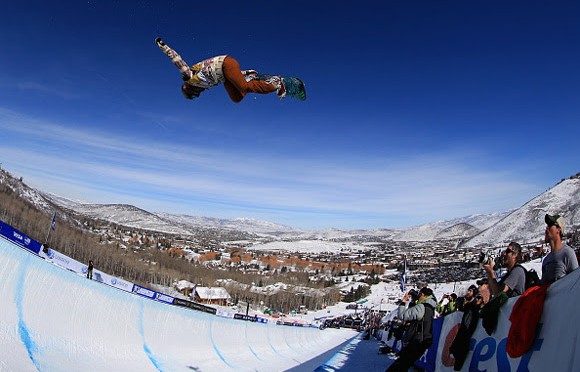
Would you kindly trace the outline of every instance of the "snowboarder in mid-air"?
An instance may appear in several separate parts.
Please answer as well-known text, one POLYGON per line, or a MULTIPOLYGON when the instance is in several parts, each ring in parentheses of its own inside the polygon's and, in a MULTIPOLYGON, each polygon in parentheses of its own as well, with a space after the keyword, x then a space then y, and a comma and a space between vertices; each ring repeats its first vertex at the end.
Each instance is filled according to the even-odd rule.
POLYGON ((176 52, 164 43, 162 39, 158 37, 155 41, 157 45, 172 61, 182 74, 183 83, 181 89, 185 98, 190 99, 198 98, 201 92, 216 85, 223 84, 231 100, 237 103, 243 100, 247 93, 266 94, 276 92, 279 98, 289 97, 306 100, 306 93, 304 85, 300 79, 293 77, 285 77, 277 75, 268 75, 260 74, 254 70, 241 70, 238 62, 232 56, 226 55, 209 58, 190 67, 176 52))

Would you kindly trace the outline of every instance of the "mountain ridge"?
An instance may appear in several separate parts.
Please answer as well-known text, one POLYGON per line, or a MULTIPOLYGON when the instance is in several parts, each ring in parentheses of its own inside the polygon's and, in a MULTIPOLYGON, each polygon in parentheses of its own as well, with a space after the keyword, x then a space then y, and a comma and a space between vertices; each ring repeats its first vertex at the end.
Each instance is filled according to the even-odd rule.
POLYGON ((0 180, 0 184, 4 183, 28 201, 47 213, 51 213, 55 207, 83 216, 129 227, 174 234, 193 235, 197 229, 212 229, 238 231, 273 240, 325 240, 354 239, 362 237, 401 241, 409 241, 456 240, 462 248, 489 245, 493 246, 513 240, 525 243, 543 239, 543 216, 547 213, 564 215, 570 227, 580 225, 580 175, 576 175, 562 180, 554 186, 518 208, 506 211, 472 215, 403 228, 344 229, 303 230, 276 223, 243 217, 232 219, 225 219, 159 212, 155 213, 127 204, 97 204, 80 202, 32 188, 2 169, 0 180))

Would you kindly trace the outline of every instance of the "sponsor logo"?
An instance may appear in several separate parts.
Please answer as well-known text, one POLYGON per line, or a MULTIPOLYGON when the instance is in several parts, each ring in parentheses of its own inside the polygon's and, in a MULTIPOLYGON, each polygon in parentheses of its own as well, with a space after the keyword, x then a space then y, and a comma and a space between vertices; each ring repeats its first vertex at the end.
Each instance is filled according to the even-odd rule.
POLYGON ((55 253, 54 257, 55 261, 60 261, 65 264, 64 265, 68 267, 69 261, 66 256, 60 255, 61 254, 57 255, 55 253))
POLYGON ((29 245, 31 241, 31 239, 27 237, 24 239, 24 241, 25 245, 29 245))
MULTIPOLYGON (((480 363, 484 363, 495 357, 496 367, 498 371, 511 371, 510 361, 518 360, 510 358, 506 351, 507 337, 499 341, 499 342, 492 337, 487 337, 479 341, 473 348, 469 347, 473 352, 469 368, 470 371, 474 371, 479 370, 480 363)), ((527 371, 530 360, 534 352, 539 351, 543 343, 543 339, 536 339, 530 349, 526 354, 519 358, 519 362, 517 367, 517 371, 527 371)), ((472 347, 474 339, 472 339, 472 347)))
POLYGON ((19 240, 23 240, 23 236, 14 231, 13 234, 14 237, 19 240))
POLYGON ((117 279, 113 277, 111 280, 111 283, 113 286, 117 284, 117 279))
POLYGON ((155 292, 146 288, 137 286, 135 286, 134 291, 136 293, 146 297, 153 298, 155 297, 155 292))
MULTIPOLYGON (((536 339, 528 352, 521 357, 513 359, 507 354, 506 347, 508 339, 507 337, 500 340, 490 337, 486 337, 480 340, 471 337, 469 348, 473 353, 470 361, 466 360, 464 367, 469 363, 469 371, 489 370, 506 371, 527 371, 529 362, 534 352, 540 351, 544 340, 542 339, 536 339), (517 368, 512 364, 517 363, 517 368), (493 363, 496 365, 489 365, 493 363)), ((446 367, 452 367, 454 363, 454 359, 449 351, 449 347, 455 337, 460 324, 458 324, 451 328, 446 336, 441 358, 442 364, 446 367)), ((537 335, 541 332, 542 323, 538 325, 537 335)))
POLYGON ((173 303, 173 297, 161 293, 157 293, 157 298, 155 298, 159 301, 169 303, 173 303))

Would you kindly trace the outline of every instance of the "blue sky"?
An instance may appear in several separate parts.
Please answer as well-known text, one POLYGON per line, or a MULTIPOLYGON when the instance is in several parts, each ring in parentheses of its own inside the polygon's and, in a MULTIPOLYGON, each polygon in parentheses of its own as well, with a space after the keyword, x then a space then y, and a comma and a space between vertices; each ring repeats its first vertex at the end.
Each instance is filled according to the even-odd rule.
POLYGON ((302 1, 199 2, 187 1, 67 1, 22 1, 3 4, 0 19, 3 45, 0 57, 0 164, 38 189, 81 201, 100 203, 129 203, 147 210, 224 218, 249 217, 304 228, 351 228, 402 227, 438 220, 516 208, 579 170, 580 100, 580 2, 509 1, 362 1, 354 2, 302 1), (243 66, 267 73, 302 77, 307 87, 308 100, 279 99, 274 95, 248 95, 239 105, 231 102, 222 86, 213 88, 193 102, 181 98, 179 73, 153 42, 159 35, 191 64, 215 55, 230 54, 243 66))

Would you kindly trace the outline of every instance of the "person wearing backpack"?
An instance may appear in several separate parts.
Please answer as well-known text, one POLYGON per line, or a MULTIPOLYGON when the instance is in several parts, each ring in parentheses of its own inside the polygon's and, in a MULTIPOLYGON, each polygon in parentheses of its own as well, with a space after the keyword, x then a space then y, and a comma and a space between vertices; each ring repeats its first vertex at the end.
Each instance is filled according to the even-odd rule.
POLYGON ((397 360, 386 370, 390 372, 397 371, 407 371, 425 352, 432 344, 433 340, 433 319, 437 302, 433 294, 432 289, 425 287, 419 291, 419 297, 414 306, 408 308, 406 305, 410 298, 409 292, 405 295, 398 309, 398 316, 401 320, 409 322, 409 326, 406 336, 408 340, 408 344, 402 349, 397 360))
POLYGON ((522 260, 521 246, 515 242, 510 242, 503 255, 503 263, 507 270, 506 274, 498 281, 495 275, 493 268, 494 264, 493 259, 489 264, 483 265, 488 280, 488 284, 491 295, 495 297, 500 293, 505 292, 508 297, 514 297, 520 295, 526 291, 526 276, 527 274, 525 268, 519 264, 522 260))

